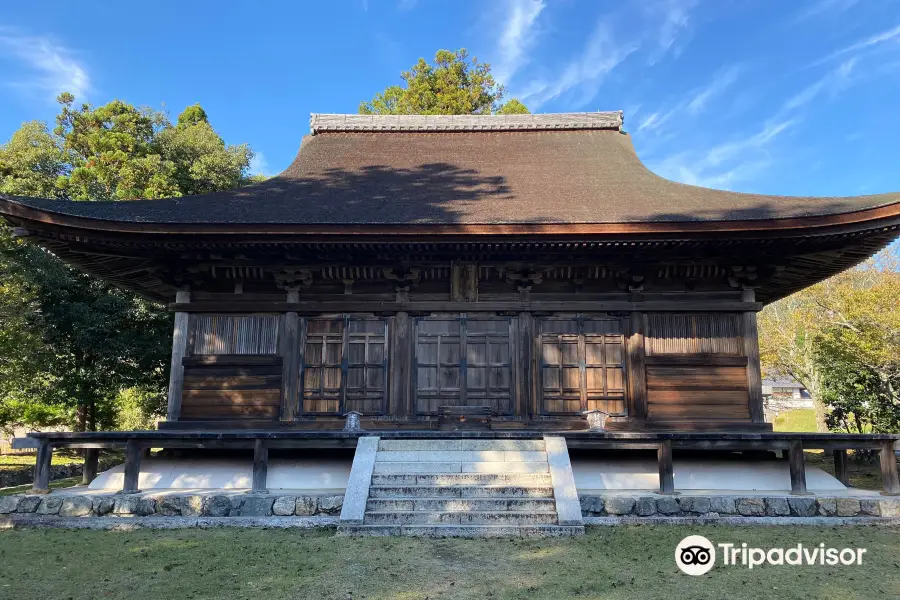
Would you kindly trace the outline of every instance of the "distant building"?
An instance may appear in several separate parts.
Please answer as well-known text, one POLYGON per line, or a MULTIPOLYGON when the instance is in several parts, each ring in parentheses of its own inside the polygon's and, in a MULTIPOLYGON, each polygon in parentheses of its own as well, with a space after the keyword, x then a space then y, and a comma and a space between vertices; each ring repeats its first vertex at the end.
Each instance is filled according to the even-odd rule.
POLYGON ((813 400, 811 395, 804 385, 789 377, 782 377, 773 379, 765 379, 762 383, 762 389, 765 415, 769 421, 782 412, 792 410, 813 408, 813 400))

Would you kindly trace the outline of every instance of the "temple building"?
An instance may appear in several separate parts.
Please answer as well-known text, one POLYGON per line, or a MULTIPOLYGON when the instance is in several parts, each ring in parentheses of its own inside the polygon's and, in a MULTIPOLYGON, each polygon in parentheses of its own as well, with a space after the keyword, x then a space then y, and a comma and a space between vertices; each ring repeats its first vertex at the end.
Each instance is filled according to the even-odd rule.
POLYGON ((367 433, 478 436, 561 434, 569 440, 625 440, 629 433, 655 435, 652 443, 694 433, 766 436, 756 317, 763 306, 862 262, 900 234, 900 193, 834 198, 769 196, 707 189, 669 181, 652 173, 638 158, 619 112, 495 116, 382 116, 315 114, 295 160, 284 172, 262 183, 205 195, 156 200, 82 202, 0 196, 0 214, 22 235, 84 271, 168 306, 175 314, 168 413, 157 434, 254 431, 259 439, 299 439, 344 430, 350 416, 367 433))

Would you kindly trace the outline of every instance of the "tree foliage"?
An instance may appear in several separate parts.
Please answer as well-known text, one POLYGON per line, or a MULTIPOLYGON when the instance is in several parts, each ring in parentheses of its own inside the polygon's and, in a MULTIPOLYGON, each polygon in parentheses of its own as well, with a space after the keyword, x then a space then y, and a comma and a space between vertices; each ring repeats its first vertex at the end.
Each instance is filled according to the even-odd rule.
MULTIPOLYGON (((1 227, 0 238, 0 426, 23 424, 33 426, 63 424, 81 429, 106 428, 124 420, 128 423, 146 422, 147 413, 160 412, 164 403, 172 322, 169 314, 158 306, 73 269, 42 248, 13 239, 8 227, 1 227)), ((96 108, 84 103, 76 109, 72 95, 63 93, 55 130, 38 121, 26 123, 0 149, 0 193, 80 200, 123 200, 185 196, 231 188, 252 180, 246 174, 252 154, 246 145, 228 146, 213 129, 204 110, 197 104, 184 110, 173 125, 163 113, 116 100, 96 108)))
POLYGON ((361 103, 359 109, 360 114, 421 115, 487 114, 528 114, 528 109, 519 100, 513 99, 503 104, 504 87, 496 82, 487 63, 481 63, 474 57, 470 58, 465 48, 456 51, 440 50, 435 55, 434 64, 429 64, 423 57, 408 71, 400 74, 406 86, 394 85, 375 95, 371 101, 361 103))
POLYGON ((768 372, 792 376, 806 386, 819 405, 820 424, 832 430, 855 432, 877 432, 900 431, 900 283, 900 274, 895 250, 887 252, 858 268, 847 271, 767 307, 760 315, 760 338, 763 366, 768 372))

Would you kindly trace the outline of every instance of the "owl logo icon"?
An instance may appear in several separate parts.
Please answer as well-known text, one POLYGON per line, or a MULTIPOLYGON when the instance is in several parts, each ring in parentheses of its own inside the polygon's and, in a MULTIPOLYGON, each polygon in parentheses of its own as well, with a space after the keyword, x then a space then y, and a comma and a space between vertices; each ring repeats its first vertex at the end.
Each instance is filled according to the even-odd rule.
POLYGON ((705 537, 697 535, 685 537, 677 546, 675 552, 675 562, 679 569, 688 575, 697 576, 708 573, 713 567, 715 563, 715 551, 713 543, 705 537))

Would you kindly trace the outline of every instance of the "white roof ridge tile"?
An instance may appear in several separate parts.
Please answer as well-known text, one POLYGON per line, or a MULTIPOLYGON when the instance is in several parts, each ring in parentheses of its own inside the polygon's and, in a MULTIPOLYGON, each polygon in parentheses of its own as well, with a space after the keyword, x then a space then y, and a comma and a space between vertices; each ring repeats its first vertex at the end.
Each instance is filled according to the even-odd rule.
POLYGON ((500 131, 523 130, 577 130, 596 129, 621 131, 624 119, 622 111, 595 112, 503 115, 378 115, 330 114, 312 113, 310 120, 310 128, 313 135, 324 132, 386 131, 500 131))

